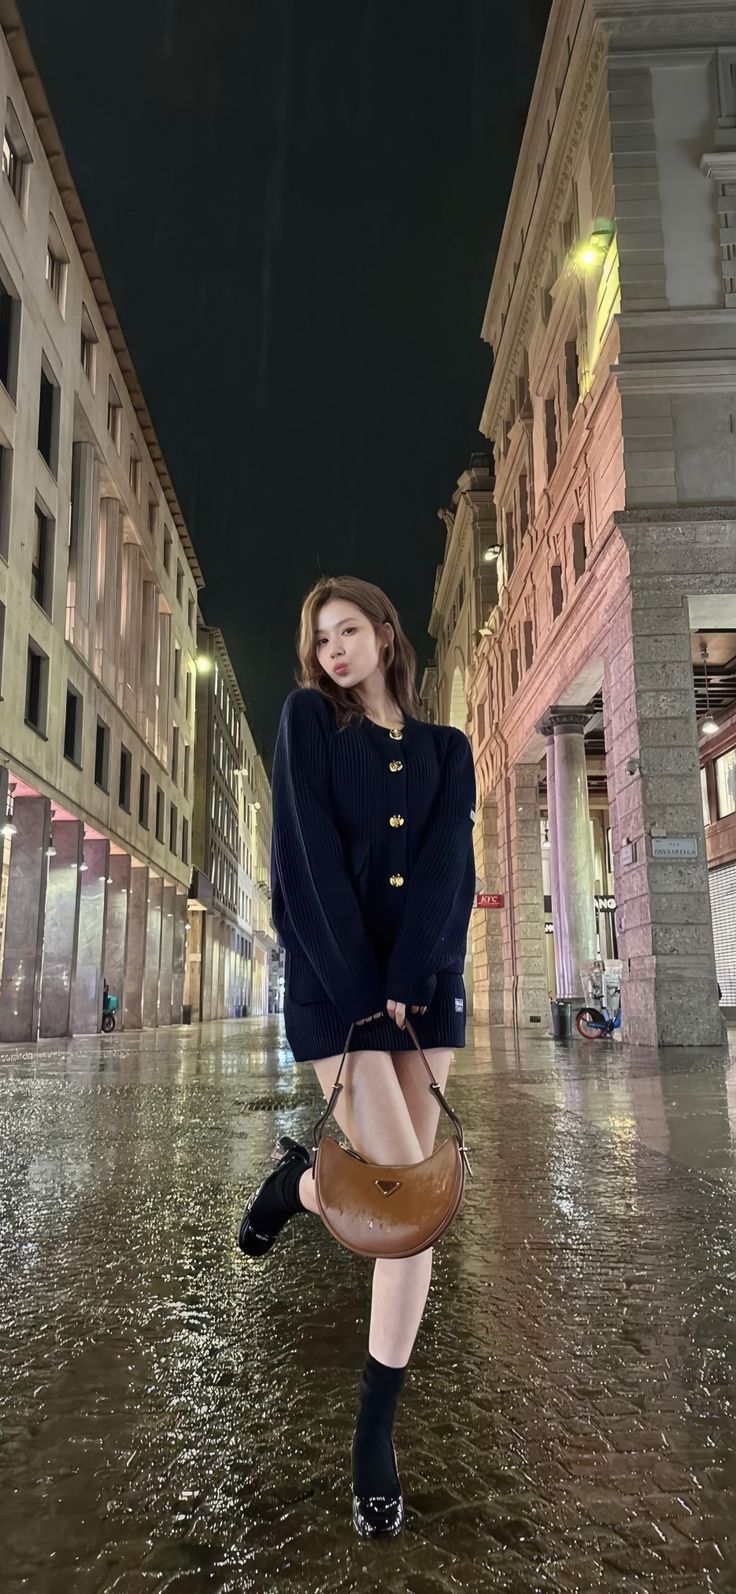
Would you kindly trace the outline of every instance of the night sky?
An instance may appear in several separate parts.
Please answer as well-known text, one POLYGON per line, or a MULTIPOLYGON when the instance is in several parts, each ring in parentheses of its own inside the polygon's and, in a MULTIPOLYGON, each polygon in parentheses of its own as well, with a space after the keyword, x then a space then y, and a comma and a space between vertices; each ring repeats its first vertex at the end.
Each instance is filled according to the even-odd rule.
POLYGON ((269 760, 281 703, 294 683, 294 638, 302 596, 319 573, 352 573, 377 582, 393 596, 422 664, 433 654, 426 627, 445 530, 437 517, 473 451, 483 446, 477 427, 490 372, 490 351, 480 340, 480 328, 549 5, 538 0, 274 0, 127 0, 122 7, 94 0, 20 0, 22 15, 118 312, 205 576, 204 617, 223 628, 259 746, 269 760))

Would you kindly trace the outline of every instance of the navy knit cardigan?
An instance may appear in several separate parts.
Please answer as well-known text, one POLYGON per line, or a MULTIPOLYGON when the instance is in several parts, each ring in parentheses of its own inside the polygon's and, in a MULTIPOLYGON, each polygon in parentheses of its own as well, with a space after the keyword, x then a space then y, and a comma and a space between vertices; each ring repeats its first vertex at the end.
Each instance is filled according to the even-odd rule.
POLYGON ((339 730, 332 705, 315 689, 297 689, 288 696, 282 711, 273 766, 272 909, 274 928, 287 951, 289 996, 300 1003, 330 999, 348 1024, 385 1009, 387 1000, 429 1005, 439 972, 462 973, 475 881, 472 835, 476 796, 471 746, 462 731, 406 718, 401 741, 363 717, 339 730))

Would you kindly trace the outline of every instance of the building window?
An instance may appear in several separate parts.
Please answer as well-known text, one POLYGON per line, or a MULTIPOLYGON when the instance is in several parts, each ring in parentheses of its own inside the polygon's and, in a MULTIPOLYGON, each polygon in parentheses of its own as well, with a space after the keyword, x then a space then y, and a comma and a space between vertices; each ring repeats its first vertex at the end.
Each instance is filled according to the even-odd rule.
POLYGON ((192 672, 190 668, 187 668, 185 674, 185 712, 188 723, 191 723, 192 695, 192 672))
POLYGON ((155 537, 158 525, 158 502, 154 493, 149 490, 148 511, 148 528, 150 536, 155 537))
POLYGON ((190 745, 185 743, 183 753, 183 770, 182 789, 185 797, 189 798, 190 794, 189 786, 190 782, 190 745))
POLYGON ((183 816, 182 821, 182 829, 181 852, 182 861, 185 865, 189 863, 189 822, 187 818, 183 816))
POLYGON ((551 396, 545 400, 545 439, 547 476, 550 480, 556 467, 558 455, 557 417, 555 398, 551 396))
POLYGON ((486 700, 478 705, 476 718, 477 728, 477 736, 479 745, 482 745, 485 739, 486 731, 486 700))
POLYGON ((175 644, 174 651, 173 682, 173 686, 174 698, 177 703, 180 701, 181 681, 181 649, 178 644, 175 644))
POLYGON ((708 790, 707 769, 702 765, 700 771, 701 793, 701 797, 704 826, 708 826, 711 822, 710 813, 710 803, 708 790))
POLYGON ((506 581, 510 579, 515 566, 515 533, 513 513, 510 511, 505 511, 505 546, 506 568, 506 581))
POLYGON ((193 594, 190 594, 188 600, 188 626, 189 630, 194 637, 195 634, 195 599, 193 594))
POLYGON ((733 748, 714 761, 715 765, 718 817, 722 819, 736 812, 736 748, 733 748))
POLYGON ((146 771, 141 770, 139 780, 139 793, 138 816, 139 824, 148 830, 149 820, 150 778, 146 771))
POLYGON ((178 778, 179 772, 179 741, 180 735, 178 726, 174 726, 172 732, 172 753, 171 762, 172 766, 171 770, 172 778, 174 785, 178 786, 179 782, 178 778))
POLYGON ((55 222, 51 217, 47 245, 45 271, 46 280, 52 295, 57 304, 62 315, 64 315, 65 309, 68 268, 68 257, 55 222))
POLYGON ((5 443, 0 443, 0 556, 7 561, 9 556, 10 534, 10 518, 13 462, 12 450, 5 443))
POLYGON ((172 854, 175 854, 177 849, 178 827, 178 813, 175 805, 171 802, 169 814, 169 849, 172 854))
POLYGON ((17 389, 17 376, 19 333, 21 313, 20 301, 0 278, 0 380, 11 398, 15 401, 17 389))
POLYGON ((110 736, 109 728, 102 720, 98 719, 96 730, 94 783, 97 787, 105 792, 109 791, 109 758, 110 736))
POLYGON ((133 437, 131 434, 130 445, 129 482, 136 500, 140 501, 141 481, 141 458, 137 451, 133 437))
POLYGON ((31 565, 31 589, 32 597, 47 614, 51 615, 53 586, 53 521, 36 502, 34 514, 34 526, 31 565))
POLYGON ((121 744, 120 754, 118 803, 125 811, 130 812, 132 761, 132 756, 129 750, 121 744))
POLYGON ((157 842, 163 842, 164 836, 164 794, 161 788, 157 787, 156 794, 155 825, 155 834, 157 842))
POLYGON ((177 601, 181 606, 183 603, 183 594, 184 572, 181 563, 177 560, 176 581, 176 597, 177 601))
POLYGON ((560 564, 556 564, 551 567, 551 585, 552 611, 553 619, 556 619, 562 611, 563 603, 562 569, 560 564))
POLYGON ((164 529, 163 552, 163 558, 164 568, 167 574, 171 574, 172 538, 168 529, 164 529))
POLYGON ((29 639, 27 659, 27 668, 25 718, 26 723, 39 734, 45 735, 46 726, 48 672, 48 658, 36 644, 29 639))
POLYGON ((579 374, 579 362, 577 340, 572 340, 565 343, 565 373, 567 418, 569 426, 580 397, 579 374))
POLYGON ((533 620, 529 619, 525 619, 523 627, 524 655, 524 664, 525 670, 530 669, 533 663, 534 653, 533 620))
POLYGON ((583 521, 574 522, 572 529, 573 549, 573 564, 575 581, 577 582, 583 574, 586 568, 587 556, 585 537, 585 525, 583 521))
POLYGON ((55 477, 58 461, 58 441, 59 403, 60 395, 58 385, 54 382, 46 368, 43 364, 40 377, 37 449, 55 477))
POLYGON ((17 115, 8 100, 2 152, 2 168, 20 209, 24 211, 27 192, 28 176, 31 162, 30 151, 21 130, 17 115))
POLYGON ((68 683, 67 688, 64 733, 64 757, 81 768, 82 742, 82 727, 83 707, 81 695, 68 683))
POLYGON ((97 346, 98 342, 90 316, 85 306, 83 304, 81 315, 80 346, 80 356, 82 368, 93 392, 95 387, 97 346))
POLYGON ((110 436, 118 453, 120 452, 121 440, 122 412, 122 403, 114 383, 110 379, 108 398, 107 427, 110 436))
POLYGON ((510 651, 510 682, 512 696, 517 691, 519 683, 519 660, 517 648, 513 647, 510 651))
POLYGON ((519 477, 519 482, 518 486, 519 494, 519 528, 520 538, 522 541, 528 531, 529 523, 528 486, 527 474, 521 473, 519 477))

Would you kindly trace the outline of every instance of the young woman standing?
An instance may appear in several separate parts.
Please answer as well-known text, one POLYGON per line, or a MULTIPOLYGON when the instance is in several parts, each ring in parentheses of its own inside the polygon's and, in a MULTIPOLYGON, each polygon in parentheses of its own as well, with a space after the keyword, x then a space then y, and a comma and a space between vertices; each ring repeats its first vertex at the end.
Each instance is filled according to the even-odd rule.
MULTIPOLYGON (((373 584, 349 577, 320 580, 303 602, 299 638, 300 688, 291 693, 282 711, 273 768, 272 915, 286 954, 285 1029, 296 1062, 310 1061, 328 1099, 351 1024, 356 1024, 335 1117, 354 1149, 369 1161, 392 1165, 420 1162, 433 1151, 439 1110, 404 1022, 408 1014, 443 1092, 454 1050, 465 1045, 464 957, 475 884, 472 832, 475 815, 475 779, 470 743, 461 731, 420 721, 414 655, 391 600, 373 584)), ((392 1435, 396 1407, 429 1290, 432 1250, 404 1260, 378 1259, 374 1265, 369 1343, 352 1452, 353 1521, 362 1537, 399 1533, 405 1517, 392 1435)), ((300 1211, 317 1212, 309 1150, 286 1139, 284 1157, 248 1203, 240 1235, 241 1248, 250 1256, 264 1256, 287 1220, 300 1211)))

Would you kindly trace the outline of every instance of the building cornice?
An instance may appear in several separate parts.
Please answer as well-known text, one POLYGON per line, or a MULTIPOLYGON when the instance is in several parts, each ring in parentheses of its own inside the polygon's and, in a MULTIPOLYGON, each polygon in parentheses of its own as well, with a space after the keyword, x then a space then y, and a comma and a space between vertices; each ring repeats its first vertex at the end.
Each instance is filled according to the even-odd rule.
POLYGON ((698 41, 704 43, 732 42, 736 36, 736 7, 733 0, 676 0, 590 0, 596 17, 617 47, 625 42, 636 46, 665 41, 668 45, 698 41))
POLYGON ((51 110, 30 47, 16 0, 0 0, 0 24, 46 157, 104 325, 123 377, 166 502, 198 589, 203 589, 205 582, 143 393, 112 299, 51 110))
POLYGON ((610 371, 622 393, 676 394, 699 391, 733 393, 736 389, 736 352, 731 356, 669 360, 662 359, 633 362, 628 358, 611 367, 610 371))

